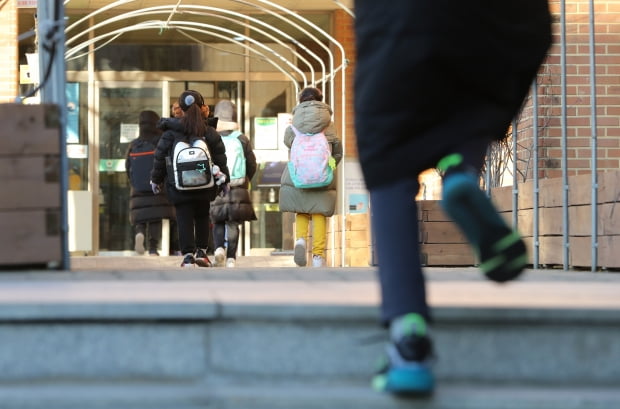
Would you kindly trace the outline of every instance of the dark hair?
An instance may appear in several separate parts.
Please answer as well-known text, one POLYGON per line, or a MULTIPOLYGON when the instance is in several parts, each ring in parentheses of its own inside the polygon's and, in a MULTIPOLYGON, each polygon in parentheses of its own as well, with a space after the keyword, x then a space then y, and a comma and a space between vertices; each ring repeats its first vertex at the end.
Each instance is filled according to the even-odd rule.
POLYGON ((138 138, 147 140, 151 141, 157 139, 161 134, 161 130, 157 128, 157 123, 160 119, 159 115, 155 112, 150 110, 146 110, 139 113, 139 133, 138 138))
POLYGON ((204 120, 201 108, 204 104, 204 100, 202 96, 199 92, 192 90, 185 90, 179 97, 178 103, 185 114, 180 120, 183 125, 185 136, 199 136, 201 137, 205 135, 207 130, 205 120, 204 120))
POLYGON ((323 96, 321 91, 317 88, 313 87, 307 87, 302 90, 299 95, 299 102, 312 101, 321 101, 323 100, 323 96))
MULTIPOLYGON (((188 89, 190 90, 187 90, 183 93, 181 95, 187 94, 191 94, 195 99, 196 103, 200 106, 204 106, 205 105, 203 96, 198 92, 199 91, 188 89)), ((183 100, 183 102, 179 100, 179 104, 183 111, 186 111, 187 109, 191 104, 185 104, 183 100)))

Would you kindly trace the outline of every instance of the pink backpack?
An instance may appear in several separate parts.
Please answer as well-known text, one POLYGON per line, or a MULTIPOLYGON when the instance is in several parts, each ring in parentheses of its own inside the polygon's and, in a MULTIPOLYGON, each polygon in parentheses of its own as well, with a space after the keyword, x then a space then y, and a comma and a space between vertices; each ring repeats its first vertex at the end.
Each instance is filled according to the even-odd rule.
POLYGON ((327 186, 333 181, 333 168, 330 162, 331 154, 331 147, 323 131, 315 134, 303 134, 292 125, 291 127, 295 134, 295 138, 292 142, 288 167, 294 186, 298 188, 315 188, 327 186))

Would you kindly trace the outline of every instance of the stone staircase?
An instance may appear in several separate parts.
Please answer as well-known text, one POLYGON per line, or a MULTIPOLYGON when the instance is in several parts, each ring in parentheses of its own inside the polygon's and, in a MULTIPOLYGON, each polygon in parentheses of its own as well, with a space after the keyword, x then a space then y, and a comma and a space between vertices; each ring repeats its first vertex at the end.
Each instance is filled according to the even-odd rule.
POLYGON ((193 272, 167 270, 133 272, 111 271, 2 273, 0 282, 0 409, 199 409, 348 409, 404 408, 443 409, 620 409, 620 277, 610 274, 536 272, 523 282, 501 287, 479 280, 475 269, 430 271, 429 291, 436 321, 432 328, 437 354, 438 391, 432 398, 415 400, 399 399, 373 392, 368 385, 375 361, 382 353, 384 332, 377 326, 377 290, 373 269, 295 269, 294 268, 204 269, 193 272))

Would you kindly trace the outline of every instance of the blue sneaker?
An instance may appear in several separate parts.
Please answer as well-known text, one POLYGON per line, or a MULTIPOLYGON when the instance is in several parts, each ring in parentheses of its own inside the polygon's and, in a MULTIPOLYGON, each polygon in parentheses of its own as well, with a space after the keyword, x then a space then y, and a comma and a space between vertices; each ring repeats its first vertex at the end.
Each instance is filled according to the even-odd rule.
POLYGON ((387 345, 386 355, 378 371, 372 380, 372 388, 378 391, 391 393, 396 395, 415 396, 423 397, 432 394, 434 387, 434 376, 432 370, 432 342, 426 334, 426 324, 423 318, 417 314, 408 314, 393 321, 391 331, 392 339, 397 338, 387 345))
MULTIPOLYGON (((458 165, 440 169, 446 172, 443 177, 442 208, 460 228, 476 251, 480 264, 480 268, 487 278, 497 282, 503 282, 512 280, 519 276, 528 263, 526 247, 520 235, 509 227, 500 216, 491 201, 479 186, 477 173, 458 165)), ((450 155, 454 164, 460 155, 450 155)))

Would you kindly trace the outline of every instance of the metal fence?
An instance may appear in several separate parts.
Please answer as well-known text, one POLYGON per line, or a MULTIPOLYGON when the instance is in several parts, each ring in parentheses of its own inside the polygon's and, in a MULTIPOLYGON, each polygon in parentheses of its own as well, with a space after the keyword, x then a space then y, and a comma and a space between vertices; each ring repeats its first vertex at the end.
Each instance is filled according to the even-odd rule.
MULTIPOLYGON (((551 72, 559 74, 559 97, 546 98, 538 91, 545 83, 541 73, 533 84, 528 102, 528 115, 523 114, 512 123, 512 134, 516 136, 512 139, 513 175, 513 226, 518 226, 519 165, 520 155, 532 155, 526 161, 531 164, 531 173, 526 169, 525 174, 533 183, 533 268, 539 268, 540 237, 539 226, 540 221, 539 202, 539 179, 541 172, 541 160, 546 159, 540 156, 543 138, 541 134, 541 102, 556 112, 559 107, 559 115, 552 114, 552 118, 559 121, 561 174, 562 182, 562 255, 564 271, 569 268, 570 252, 569 233, 569 174, 576 171, 571 165, 569 155, 569 138, 570 120, 569 107, 574 108, 573 104, 569 105, 569 95, 578 95, 579 91, 569 90, 569 80, 576 80, 580 85, 589 85, 589 97, 586 105, 589 105, 589 137, 591 188, 591 270, 596 271, 598 267, 598 182, 597 178, 598 166, 598 146, 597 75, 597 53, 607 48, 597 47, 597 34, 602 31, 608 33, 618 28, 613 26, 598 27, 594 19, 599 15, 603 21, 613 21, 613 16, 618 18, 620 14, 609 8, 600 6, 618 3, 614 1, 600 2, 595 10, 594 0, 574 1, 549 1, 554 20, 554 50, 560 54, 551 54, 541 72, 551 72), (531 141, 531 150, 527 152, 523 149, 520 127, 525 123, 531 124, 527 134, 531 141), (572 64, 579 58, 579 66, 572 64)), ((614 103, 612 98, 606 103, 614 103)), ((579 90, 583 91, 583 86, 579 90)))

